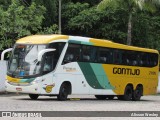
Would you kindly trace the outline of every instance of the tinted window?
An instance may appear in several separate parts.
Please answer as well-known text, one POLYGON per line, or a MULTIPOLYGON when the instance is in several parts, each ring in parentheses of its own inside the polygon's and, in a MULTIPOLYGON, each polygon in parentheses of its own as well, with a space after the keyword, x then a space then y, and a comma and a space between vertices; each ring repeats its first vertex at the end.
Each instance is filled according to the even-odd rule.
POLYGON ((58 60, 64 47, 65 43, 61 42, 56 42, 58 43, 51 43, 49 46, 49 48, 53 48, 56 49, 55 54, 56 59, 58 60))
POLYGON ((113 53, 112 49, 104 48, 99 48, 99 52, 98 61, 100 63, 113 63, 113 53))
POLYGON ((47 48, 52 48, 56 49, 56 50, 52 52, 48 52, 44 55, 43 60, 43 64, 42 73, 45 74, 50 72, 54 70, 56 66, 62 51, 64 47, 65 43, 61 43, 57 42, 58 43, 53 43, 49 44, 49 47, 47 48))
POLYGON ((94 62, 98 61, 96 60, 97 56, 97 47, 90 46, 84 45, 82 47, 82 62, 94 62))
POLYGON ((138 65, 138 60, 137 62, 138 56, 137 57, 138 54, 136 52, 132 51, 125 51, 123 52, 127 55, 125 56, 126 58, 126 65, 129 65, 134 66, 138 65))
POLYGON ((81 46, 76 44, 69 44, 64 58, 63 63, 64 64, 71 62, 80 61, 81 59, 81 46))
POLYGON ((115 64, 122 64, 122 51, 117 49, 112 50, 114 51, 113 62, 115 64))
POLYGON ((51 72, 53 70, 54 70, 55 67, 57 62, 56 63, 56 59, 54 59, 54 52, 49 52, 45 54, 43 60, 44 58, 44 63, 42 71, 43 75, 44 74, 51 72))
POLYGON ((158 55, 156 54, 151 54, 151 52, 148 56, 148 60, 149 66, 156 66, 158 63, 158 55))
POLYGON ((91 46, 87 45, 69 44, 65 57, 63 61, 63 63, 74 62, 74 61, 83 62, 103 63, 104 64, 112 64, 123 65, 132 66, 149 67, 153 67, 157 65, 158 61, 158 54, 152 53, 141 52, 137 51, 127 50, 118 49, 101 47, 91 46))

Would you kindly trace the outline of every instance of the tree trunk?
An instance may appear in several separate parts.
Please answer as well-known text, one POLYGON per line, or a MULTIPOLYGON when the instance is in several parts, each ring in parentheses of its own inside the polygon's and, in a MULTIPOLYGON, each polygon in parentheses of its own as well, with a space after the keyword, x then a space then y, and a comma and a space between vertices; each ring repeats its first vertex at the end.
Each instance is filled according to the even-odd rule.
POLYGON ((127 45, 131 45, 131 41, 132 43, 131 39, 132 35, 131 36, 132 26, 132 13, 130 13, 129 16, 128 24, 128 28, 127 41, 127 45))

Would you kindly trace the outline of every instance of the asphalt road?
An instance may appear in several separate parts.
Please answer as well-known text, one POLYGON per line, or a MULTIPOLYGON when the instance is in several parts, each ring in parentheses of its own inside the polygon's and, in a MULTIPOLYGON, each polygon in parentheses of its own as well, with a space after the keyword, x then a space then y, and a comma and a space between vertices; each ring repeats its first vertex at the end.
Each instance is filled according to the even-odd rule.
MULTIPOLYGON (((71 95, 67 101, 57 101, 56 97, 40 96, 38 100, 29 100, 31 99, 27 96, 29 95, 19 94, 20 95, 12 94, 1 94, 0 97, 0 111, 160 111, 160 95, 152 96, 143 96, 141 99, 141 101, 121 101, 115 98, 114 100, 97 100, 94 96, 90 95, 71 95)), ((150 120, 155 120, 155 118, 147 118, 150 120)), ((60 118, 54 118, 54 120, 57 119, 62 119, 60 118)), ((160 113, 158 116, 159 116, 160 119, 160 113)), ((82 118, 85 119, 89 119, 87 118, 82 118)), ((97 120, 97 118, 92 118, 95 119, 97 120)), ((116 118, 111 118, 114 119, 118 119, 116 118)), ((100 118, 98 119, 102 119, 104 118, 100 118)), ((145 120, 147 119, 145 118, 144 118, 145 120)), ((78 118, 73 118, 76 119, 78 118)), ((127 119, 129 118, 124 118, 127 119)), ((135 119, 137 118, 132 118, 135 119)))
POLYGON ((35 111, 39 110, 38 111, 44 110, 42 111, 124 111, 122 110, 131 111, 137 111, 141 110, 141 111, 145 110, 156 111, 160 111, 160 95, 154 96, 143 96, 141 99, 141 101, 121 101, 115 98, 114 100, 97 100, 94 96, 90 95, 71 95, 67 101, 57 101, 57 98, 55 97, 41 96, 36 100, 32 100, 27 96, 29 95, 25 95, 19 94, 21 95, 10 94, 6 94, 4 95, 0 95, 0 108, 1 112, 3 110, 9 111, 7 110, 23 110, 28 111, 32 110, 35 111))

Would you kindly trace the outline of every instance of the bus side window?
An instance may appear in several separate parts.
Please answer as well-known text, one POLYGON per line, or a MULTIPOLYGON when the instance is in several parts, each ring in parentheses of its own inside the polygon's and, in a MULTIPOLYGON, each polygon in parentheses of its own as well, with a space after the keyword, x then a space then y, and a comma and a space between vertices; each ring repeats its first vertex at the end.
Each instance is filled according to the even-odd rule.
POLYGON ((141 53, 141 55, 140 66, 145 67, 149 66, 148 65, 148 57, 146 53, 141 53))
POLYGON ((122 64, 122 51, 118 49, 114 49, 113 52, 114 50, 114 64, 122 64))
POLYGON ((108 63, 111 63, 112 65, 113 61, 113 50, 111 49, 109 50, 107 56, 108 54, 107 59, 108 59, 108 63))
POLYGON ((133 51, 128 51, 128 53, 127 57, 129 61, 129 65, 134 66, 136 66, 138 64, 137 61, 137 54, 139 54, 133 51))
POLYGON ((82 62, 90 62, 91 60, 91 46, 83 45, 82 48, 82 62))
POLYGON ((54 52, 54 56, 56 61, 57 62, 59 58, 64 47, 65 43, 61 42, 56 42, 58 43, 53 43, 49 44, 49 48, 52 48, 57 50, 54 52))
POLYGON ((99 49, 99 53, 98 62, 101 63, 106 63, 107 59, 107 57, 106 48, 101 48, 99 49))
POLYGON ((98 47, 92 47, 94 46, 90 47, 90 62, 97 62, 97 55, 98 47))
POLYGON ((55 63, 54 58, 54 52, 49 52, 44 55, 44 60, 43 71, 42 69, 43 74, 45 74, 50 72, 55 68, 55 64, 54 61, 55 63))
POLYGON ((106 48, 99 48, 99 53, 98 62, 101 63, 110 64, 108 63, 113 63, 113 56, 112 49, 106 48))
POLYGON ((83 45, 82 48, 82 62, 94 62, 92 63, 97 62, 97 53, 98 47, 91 46, 85 45, 83 45))
POLYGON ((69 44, 65 55, 63 61, 62 65, 63 64, 64 64, 72 62, 76 62, 80 61, 81 57, 80 52, 81 54, 81 45, 73 44, 69 44))
POLYGON ((128 65, 129 63, 129 59, 127 58, 127 54, 125 50, 124 50, 122 54, 122 64, 124 65, 128 65))
POLYGON ((157 65, 158 63, 158 55, 156 54, 151 53, 147 55, 150 57, 148 57, 149 59, 148 58, 149 66, 149 67, 153 67, 157 65))
POLYGON ((64 62, 67 63, 72 62, 74 57, 73 54, 69 53, 68 52, 65 56, 64 62))

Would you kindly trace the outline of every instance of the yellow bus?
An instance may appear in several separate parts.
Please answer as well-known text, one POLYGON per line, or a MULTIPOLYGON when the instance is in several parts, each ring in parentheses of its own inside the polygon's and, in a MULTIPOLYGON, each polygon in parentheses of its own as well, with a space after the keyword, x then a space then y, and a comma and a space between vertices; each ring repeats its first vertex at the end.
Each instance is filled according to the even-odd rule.
MULTIPOLYGON (((73 94, 94 95, 98 99, 113 99, 114 97, 118 97, 118 99, 122 99, 127 101, 132 100, 136 101, 140 100, 141 96, 146 95, 156 94, 158 82, 158 71, 159 67, 158 58, 158 51, 156 50, 129 46, 112 42, 108 40, 96 39, 92 38, 75 36, 59 35, 32 35, 19 39, 15 44, 12 50, 12 54, 8 63, 8 67, 6 81, 6 91, 10 92, 14 92, 27 93, 31 99, 38 99, 38 97, 42 95, 49 96, 57 96, 58 100, 67 100, 68 95, 73 94)), ((3 51, 2 59, 4 54, 4 53, 10 51, 11 49, 3 51)))

